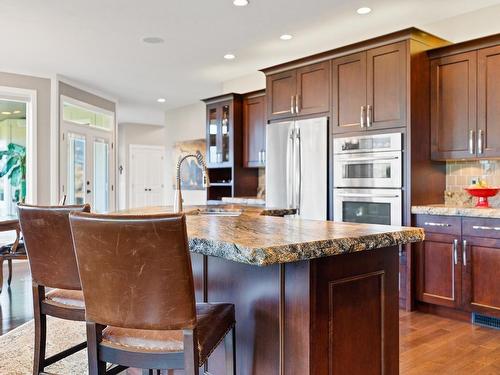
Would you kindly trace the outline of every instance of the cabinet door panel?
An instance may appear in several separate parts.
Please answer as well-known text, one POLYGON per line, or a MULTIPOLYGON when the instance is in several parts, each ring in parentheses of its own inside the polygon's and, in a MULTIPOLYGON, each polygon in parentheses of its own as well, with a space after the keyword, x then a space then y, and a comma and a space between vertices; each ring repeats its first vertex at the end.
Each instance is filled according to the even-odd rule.
POLYGON ((332 129, 334 133, 340 133, 361 130, 361 125, 362 107, 366 105, 366 52, 359 53, 336 59, 332 61, 332 129))
POLYGON ((469 142, 472 131, 475 138, 476 124, 476 52, 470 52, 431 60, 431 121, 432 143, 432 159, 450 159, 475 157, 475 139, 473 141, 474 150, 469 150, 469 142))
POLYGON ((407 121, 406 115, 407 111, 407 106, 406 102, 407 96, 407 53, 406 42, 401 42, 369 50, 367 53, 367 103, 370 107, 367 116, 371 117, 368 125, 375 129, 407 126, 407 121))
POLYGON ((463 294, 464 306, 469 310, 483 312, 500 316, 500 274, 498 270, 500 269, 500 240, 487 238, 473 237, 463 237, 467 244, 464 253, 467 262, 463 262, 463 294))
POLYGON ((430 233, 426 233, 426 240, 422 243, 416 246, 417 264, 417 299, 424 302, 451 307, 458 307, 460 303, 461 283, 461 273, 460 264, 458 260, 459 252, 459 247, 454 252, 454 236, 445 235, 430 233))
POLYGON ((297 69, 297 103, 296 103, 299 115, 308 115, 329 112, 330 95, 329 97, 330 87, 330 66, 329 62, 324 62, 297 69))
POLYGON ((500 46, 496 46, 484 49, 478 51, 478 100, 477 104, 478 108, 478 132, 481 131, 484 142, 483 153, 477 155, 483 157, 500 157, 500 46))
POLYGON ((286 118, 292 116, 292 98, 296 93, 296 71, 293 70, 268 76, 267 78, 266 89, 268 93, 267 97, 268 103, 268 119, 271 120, 286 118))
POLYGON ((266 114, 265 107, 265 96, 251 98, 245 99, 243 110, 244 117, 243 126, 244 133, 243 134, 243 161, 245 167, 260 167, 264 166, 263 151, 265 151, 265 129, 266 123, 265 118, 266 114))

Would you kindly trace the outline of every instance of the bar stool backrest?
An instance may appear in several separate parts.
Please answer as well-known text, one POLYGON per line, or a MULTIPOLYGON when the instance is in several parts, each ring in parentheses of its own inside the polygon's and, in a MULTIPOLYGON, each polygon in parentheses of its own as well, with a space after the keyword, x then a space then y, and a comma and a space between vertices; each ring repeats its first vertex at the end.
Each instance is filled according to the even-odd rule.
POLYGON ((165 330, 192 329, 196 324, 194 288, 190 254, 188 244, 185 216, 168 214, 156 215, 106 215, 79 213, 73 213, 70 218, 86 309, 86 321, 119 327, 137 329, 165 330))
POLYGON ((33 281, 42 286, 73 290, 81 290, 81 286, 74 251, 69 218, 70 212, 90 212, 89 204, 81 205, 55 206, 37 206, 18 204, 18 210, 19 220, 24 239, 33 281))

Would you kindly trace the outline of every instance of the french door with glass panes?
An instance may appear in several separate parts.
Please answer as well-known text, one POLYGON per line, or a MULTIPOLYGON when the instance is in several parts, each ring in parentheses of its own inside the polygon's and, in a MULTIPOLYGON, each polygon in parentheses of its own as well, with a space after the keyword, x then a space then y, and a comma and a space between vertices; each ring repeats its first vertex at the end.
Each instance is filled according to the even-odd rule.
POLYGON ((63 122, 62 127, 60 149, 61 163, 61 196, 66 196, 66 204, 78 204, 89 203, 93 212, 106 212, 114 209, 114 180, 113 167, 114 163, 113 132, 75 124, 63 122))

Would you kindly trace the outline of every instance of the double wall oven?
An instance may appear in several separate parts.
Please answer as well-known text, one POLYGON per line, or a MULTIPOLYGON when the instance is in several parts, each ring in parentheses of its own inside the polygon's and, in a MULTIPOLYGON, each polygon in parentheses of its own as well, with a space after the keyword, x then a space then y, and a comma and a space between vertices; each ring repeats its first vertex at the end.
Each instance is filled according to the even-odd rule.
POLYGON ((403 153, 402 133, 390 133, 386 134, 367 135, 345 138, 338 138, 333 141, 334 160, 333 164, 334 206, 334 220, 339 221, 391 225, 401 225, 402 221, 403 153))

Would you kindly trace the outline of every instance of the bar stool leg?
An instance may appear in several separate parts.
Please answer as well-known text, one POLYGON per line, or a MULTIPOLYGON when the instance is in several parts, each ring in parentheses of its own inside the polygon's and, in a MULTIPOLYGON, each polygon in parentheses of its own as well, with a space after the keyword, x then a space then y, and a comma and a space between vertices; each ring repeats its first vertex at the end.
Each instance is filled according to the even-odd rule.
POLYGON ((235 330, 234 326, 227 334, 224 339, 225 350, 226 364, 226 375, 236 375, 236 349, 235 345, 236 343, 235 330))
POLYGON ((45 288, 34 283, 32 288, 33 292, 34 316, 34 325, 35 335, 34 350, 33 371, 33 375, 38 375, 44 371, 45 364, 46 344, 46 315, 41 313, 41 302, 45 297, 45 288))
POLYGON ((102 331, 104 328, 104 326, 90 322, 86 322, 87 332, 88 357, 89 369, 89 375, 102 375, 106 374, 106 363, 99 360, 99 344, 102 338, 102 331))
POLYGON ((0 293, 2 292, 3 282, 3 265, 4 259, 0 254, 0 293))
POLYGON ((12 259, 8 259, 8 286, 10 287, 12 279, 12 259))
POLYGON ((199 375, 199 356, 197 346, 197 337, 196 330, 184 330, 184 367, 185 375, 199 375))

